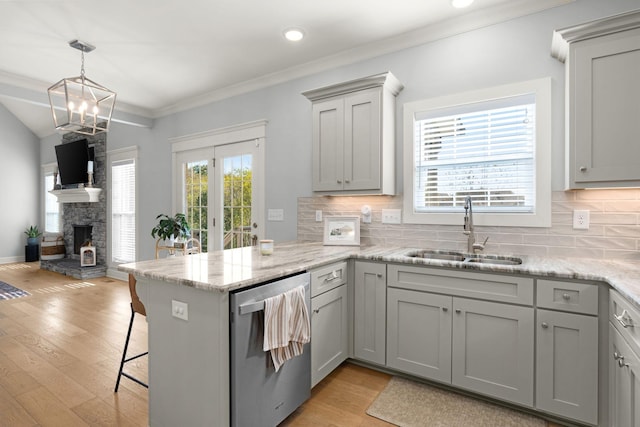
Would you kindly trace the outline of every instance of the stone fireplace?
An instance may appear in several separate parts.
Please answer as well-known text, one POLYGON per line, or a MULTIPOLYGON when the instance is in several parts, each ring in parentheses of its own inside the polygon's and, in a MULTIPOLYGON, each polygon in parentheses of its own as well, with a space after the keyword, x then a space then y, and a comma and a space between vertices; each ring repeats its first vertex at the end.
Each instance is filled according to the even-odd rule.
POLYGON ((53 271, 80 279, 84 279, 104 276, 107 270, 106 261, 107 240, 106 223, 107 206, 106 201, 106 133, 93 136, 88 136, 72 133, 68 133, 62 136, 62 143, 72 142, 81 139, 87 139, 90 147, 94 148, 94 187, 102 189, 97 202, 62 203, 63 231, 66 258, 57 260, 43 260, 40 264, 42 269, 53 271), (80 248, 87 240, 91 240, 96 249, 96 266, 80 266, 80 248))

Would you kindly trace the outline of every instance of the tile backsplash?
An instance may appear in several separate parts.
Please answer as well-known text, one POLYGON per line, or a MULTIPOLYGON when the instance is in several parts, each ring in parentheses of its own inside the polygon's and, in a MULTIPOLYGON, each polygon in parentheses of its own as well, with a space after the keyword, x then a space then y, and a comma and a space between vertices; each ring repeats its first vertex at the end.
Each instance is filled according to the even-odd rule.
MULTIPOLYGON (((607 259, 640 259, 640 189, 603 190, 555 191, 552 195, 552 224, 550 228, 516 227, 491 227, 475 226, 478 241, 482 241, 488 236, 485 253, 572 257, 607 259), (590 226, 588 230, 575 230, 572 226, 574 210, 590 210, 590 226)), ((316 210, 322 210, 323 216, 359 215, 362 205, 369 205, 372 210, 372 224, 361 224, 361 244, 433 248, 466 251, 466 236, 462 233, 463 213, 461 209, 459 226, 442 225, 382 224, 382 209, 402 209, 402 196, 356 196, 352 197, 338 196, 332 197, 318 196, 298 198, 298 241, 323 241, 323 222, 316 222, 316 210)))

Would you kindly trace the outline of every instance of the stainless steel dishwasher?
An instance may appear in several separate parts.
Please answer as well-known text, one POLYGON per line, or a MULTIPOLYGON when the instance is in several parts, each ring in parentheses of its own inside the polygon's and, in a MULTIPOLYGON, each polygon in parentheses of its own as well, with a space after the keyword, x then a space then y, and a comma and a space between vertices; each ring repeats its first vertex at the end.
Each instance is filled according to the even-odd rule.
POLYGON ((245 290, 241 290, 230 294, 230 325, 231 371, 230 375, 231 393, 231 425, 238 427, 276 426, 310 397, 311 380, 310 351, 310 343, 304 345, 303 354, 287 361, 276 374, 269 352, 263 351, 264 311, 264 299, 278 295, 300 286, 305 286, 305 303, 310 314, 310 273, 303 273, 245 290))

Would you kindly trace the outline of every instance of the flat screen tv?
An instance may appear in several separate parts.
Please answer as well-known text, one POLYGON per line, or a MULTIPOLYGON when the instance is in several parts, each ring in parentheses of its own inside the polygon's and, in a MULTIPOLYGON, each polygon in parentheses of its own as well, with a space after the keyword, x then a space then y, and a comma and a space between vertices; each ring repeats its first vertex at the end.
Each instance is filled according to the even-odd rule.
POLYGON ((57 161, 61 184, 63 188, 75 188, 80 183, 86 183, 88 178, 87 171, 87 165, 89 160, 93 160, 93 147, 89 148, 87 139, 82 139, 75 141, 66 143, 55 146, 57 161))

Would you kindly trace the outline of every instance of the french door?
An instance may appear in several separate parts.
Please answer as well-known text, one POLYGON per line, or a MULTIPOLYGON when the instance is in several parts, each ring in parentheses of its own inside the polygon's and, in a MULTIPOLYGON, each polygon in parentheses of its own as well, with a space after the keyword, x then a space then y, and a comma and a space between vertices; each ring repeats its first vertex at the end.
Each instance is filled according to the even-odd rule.
POLYGON ((254 244, 264 233, 263 229, 264 205, 264 167, 264 138, 214 144, 202 148, 174 151, 176 192, 175 211, 184 213, 191 228, 192 236, 200 240, 203 252, 249 246, 254 244))
POLYGON ((265 235, 262 231, 263 222, 261 217, 264 210, 263 196, 264 192, 259 187, 263 180, 259 178, 262 174, 261 165, 258 160, 260 156, 260 143, 256 141, 246 141, 237 143, 216 146, 214 150, 215 167, 214 178, 215 191, 214 202, 214 240, 216 244, 216 249, 228 249, 255 245, 259 235, 265 235))

